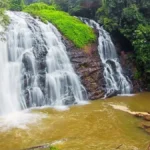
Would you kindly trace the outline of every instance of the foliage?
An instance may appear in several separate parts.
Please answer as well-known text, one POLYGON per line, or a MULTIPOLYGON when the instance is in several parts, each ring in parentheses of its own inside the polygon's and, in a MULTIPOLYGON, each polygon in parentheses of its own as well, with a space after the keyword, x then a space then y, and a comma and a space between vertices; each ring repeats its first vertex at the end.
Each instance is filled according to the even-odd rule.
POLYGON ((134 79, 140 79, 141 75, 141 72, 140 72, 136 70, 134 73, 134 79))
POLYGON ((58 148, 51 146, 49 150, 60 150, 58 148))
POLYGON ((56 10, 53 6, 49 6, 45 4, 41 3, 37 3, 27 6, 24 10, 24 11, 29 13, 33 15, 34 16, 39 16, 43 21, 43 19, 48 21, 54 24, 65 36, 69 39, 78 47, 83 47, 87 44, 92 42, 95 41, 96 37, 92 29, 86 25, 81 22, 80 20, 75 17, 70 16, 69 14, 61 11, 56 10))
POLYGON ((139 11, 138 7, 134 4, 130 6, 131 7, 125 8, 123 9, 122 18, 122 20, 124 20, 130 24, 135 23, 133 24, 141 22, 143 19, 142 15, 139 11))
POLYGON ((2 0, 4 1, 0 0, 0 25, 4 26, 4 27, 9 23, 9 19, 7 15, 6 16, 4 12, 6 11, 5 10, 9 7, 9 4, 7 0, 2 0))
POLYGON ((150 25, 143 26, 145 25, 140 24, 136 30, 135 29, 134 35, 134 39, 132 43, 136 50, 135 53, 136 51, 136 59, 138 67, 142 70, 141 75, 145 80, 149 81, 150 84, 150 25))
POLYGON ((48 5, 44 3, 35 3, 33 4, 32 4, 26 7, 25 10, 28 11, 39 11, 44 9, 45 10, 56 10, 56 7, 53 5, 48 5))
POLYGON ((64 11, 68 11, 69 7, 69 0, 53 0, 52 3, 53 4, 57 5, 59 8, 60 9, 64 11))
POLYGON ((53 0, 53 4, 57 4, 55 5, 59 6, 60 9, 69 13, 72 15, 80 16, 84 17, 93 18, 95 15, 95 13, 99 6, 100 0, 53 0))
MULTIPOLYGON (((139 10, 141 10, 141 6, 145 8, 145 7, 147 8, 150 3, 145 2, 145 0, 142 2, 138 1, 136 2, 133 0, 124 0, 120 1, 116 0, 101 0, 101 5, 99 9, 97 10, 96 17, 104 26, 105 28, 105 23, 103 18, 108 18, 112 20, 116 25, 117 23, 118 28, 123 27, 124 29, 124 26, 133 25, 133 26, 138 23, 146 21, 145 20, 143 16, 145 15, 139 10)), ((112 29, 113 31, 113 27, 112 25, 112 29)))
POLYGON ((101 16, 100 20, 100 24, 101 22, 103 24, 105 29, 110 32, 118 28, 118 25, 116 21, 110 18, 105 16, 101 16))
POLYGON ((27 5, 29 5, 33 3, 37 3, 42 2, 47 4, 51 4, 52 0, 24 0, 24 3, 27 5))
POLYGON ((24 0, 10 0, 10 8, 8 9, 15 11, 21 11, 23 9, 24 5, 24 0))
POLYGON ((5 26, 9 24, 9 17, 8 16, 4 14, 4 9, 0 9, 0 24, 5 27, 5 26))
POLYGON ((121 25, 120 30, 124 35, 125 36, 129 39, 132 40, 132 33, 134 33, 134 32, 140 23, 141 23, 145 24, 145 20, 143 16, 139 11, 139 10, 135 4, 131 5, 130 7, 126 8, 123 9, 122 17, 121 21, 121 25))
POLYGON ((5 9, 9 7, 9 2, 6 0, 0 0, 0 9, 5 8, 5 9))

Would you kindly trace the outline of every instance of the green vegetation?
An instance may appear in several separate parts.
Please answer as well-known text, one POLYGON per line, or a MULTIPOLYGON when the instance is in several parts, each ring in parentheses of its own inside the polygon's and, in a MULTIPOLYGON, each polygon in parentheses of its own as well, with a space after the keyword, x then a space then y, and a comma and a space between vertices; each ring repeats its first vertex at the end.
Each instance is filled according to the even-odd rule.
POLYGON ((10 4, 9 9, 15 11, 21 11, 23 9, 24 5, 24 0, 10 0, 10 4))
POLYGON ((0 25, 2 25, 4 27, 9 24, 9 17, 8 16, 4 14, 5 9, 0 9, 0 25))
POLYGON ((0 0, 0 24, 5 27, 9 24, 9 18, 6 14, 5 16, 5 12, 4 14, 5 10, 22 11, 21 10, 23 9, 24 5, 24 1, 22 0, 0 0))
POLYGON ((143 24, 147 23, 145 22, 145 18, 143 16, 139 11, 139 10, 135 4, 132 5, 127 8, 124 8, 123 10, 121 22, 120 29, 121 33, 129 39, 132 40, 133 38, 133 37, 132 33, 137 29, 138 25, 142 23, 143 24))
POLYGON ((49 150, 60 150, 57 148, 52 146, 52 148, 51 146, 49 150))
POLYGON ((38 16, 45 22, 46 20, 54 24, 63 34, 65 36, 70 40, 78 47, 80 48, 83 47, 89 43, 94 42, 96 38, 96 37, 93 30, 89 27, 81 22, 80 20, 75 17, 70 16, 69 14, 62 11, 56 10, 56 7, 54 6, 50 6, 43 3, 36 3, 28 6, 23 10, 33 15, 34 16, 38 16))
POLYGON ((3 0, 5 1, 0 0, 0 25, 4 26, 4 27, 9 23, 9 19, 7 15, 4 14, 5 10, 9 7, 8 2, 9 1, 3 0))
POLYGON ((53 3, 59 6, 61 10, 69 12, 71 15, 80 16, 91 18, 94 18, 95 16, 96 11, 99 7, 100 1, 102 0, 53 0, 53 3))
POLYGON ((82 16, 90 18, 93 18, 95 15, 96 11, 98 8, 101 0, 25 0, 25 4, 29 4, 37 2, 43 2, 47 4, 57 5, 57 6, 60 10, 65 11, 72 15, 78 16, 82 16))
POLYGON ((136 63, 139 71, 141 75, 140 77, 142 77, 146 83, 145 82, 146 86, 149 82, 149 85, 147 86, 150 86, 150 25, 144 25, 140 24, 134 32, 134 38, 132 43, 135 49, 136 63))

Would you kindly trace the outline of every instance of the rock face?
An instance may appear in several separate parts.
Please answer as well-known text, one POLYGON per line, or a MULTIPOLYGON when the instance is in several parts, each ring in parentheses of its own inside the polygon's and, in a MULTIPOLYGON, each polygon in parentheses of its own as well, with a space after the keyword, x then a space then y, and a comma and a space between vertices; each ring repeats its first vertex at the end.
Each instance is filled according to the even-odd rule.
POLYGON ((130 58, 130 54, 129 52, 127 53, 121 52, 120 57, 120 61, 122 66, 125 73, 129 78, 131 82, 132 86, 132 92, 135 93, 141 92, 142 88, 140 87, 142 87, 142 83, 137 79, 136 80, 134 73, 135 75, 136 69, 136 68, 133 62, 130 61, 129 56, 130 58))
POLYGON ((103 75, 103 68, 101 60, 100 60, 97 48, 97 43, 92 44, 87 46, 83 49, 76 48, 72 43, 65 38, 63 36, 63 41, 67 49, 68 54, 71 62, 76 72, 79 76, 83 85, 84 85, 86 89, 90 100, 99 99, 103 97, 104 97, 105 91, 104 93, 105 83, 103 75))
POLYGON ((132 86, 132 93, 136 93, 141 91, 143 86, 141 81, 135 78, 135 72, 137 71, 136 66, 132 59, 131 58, 132 54, 133 56, 133 48, 130 42, 124 37, 119 33, 117 32, 113 33, 112 33, 111 37, 114 44, 116 48, 117 52, 119 56, 120 62, 124 72, 124 74, 128 76, 131 82, 132 86))

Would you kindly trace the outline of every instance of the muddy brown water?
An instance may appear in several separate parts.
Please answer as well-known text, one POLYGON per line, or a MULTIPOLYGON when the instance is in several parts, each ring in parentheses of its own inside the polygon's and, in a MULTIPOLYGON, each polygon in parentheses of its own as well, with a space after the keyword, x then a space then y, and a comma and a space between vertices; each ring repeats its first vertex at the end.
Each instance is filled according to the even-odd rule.
POLYGON ((18 150, 48 143, 53 145, 57 147, 61 150, 117 150, 115 149, 124 150, 146 150, 150 142, 150 136, 143 130, 138 127, 141 121, 140 119, 135 117, 128 113, 123 111, 114 109, 111 105, 116 105, 128 107, 130 110, 135 111, 150 112, 150 93, 143 93, 132 96, 121 96, 115 97, 105 100, 98 100, 90 102, 91 103, 87 105, 75 106, 71 106, 70 109, 63 111, 59 111, 52 108, 33 109, 31 113, 46 114, 46 117, 32 124, 27 124, 25 128, 19 128, 15 127, 8 129, 4 131, 1 126, 0 131, 0 150, 18 150))

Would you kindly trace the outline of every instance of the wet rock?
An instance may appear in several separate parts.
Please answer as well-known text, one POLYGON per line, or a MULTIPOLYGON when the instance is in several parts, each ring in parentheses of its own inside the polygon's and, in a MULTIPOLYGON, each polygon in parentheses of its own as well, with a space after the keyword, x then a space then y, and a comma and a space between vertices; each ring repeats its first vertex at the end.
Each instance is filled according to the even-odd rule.
POLYGON ((141 92, 142 88, 141 87, 143 86, 140 80, 135 78, 134 75, 135 77, 135 72, 137 71, 136 67, 135 62, 134 63, 131 59, 131 55, 133 54, 132 50, 126 51, 122 45, 121 45, 120 41, 114 41, 114 38, 112 37, 114 43, 117 50, 117 54, 118 52, 120 62, 123 69, 123 73, 127 76, 128 76, 129 80, 127 81, 130 81, 132 86, 132 93, 136 93, 141 92))
POLYGON ((103 98, 105 94, 105 89, 104 87, 105 83, 103 75, 103 66, 98 53, 97 46, 97 42, 90 45, 88 45, 84 48, 83 49, 77 48, 73 45, 73 43, 68 40, 64 37, 62 39, 66 47, 68 55, 75 70, 77 74, 78 74, 80 78, 82 83, 86 89, 88 94, 89 99, 92 100, 103 98))
POLYGON ((132 93, 137 93, 142 91, 142 88, 143 86, 140 80, 135 78, 135 73, 137 70, 134 63, 130 60, 130 53, 125 53, 124 56, 120 55, 120 60, 122 61, 120 61, 124 71, 124 75, 125 73, 129 78, 132 83, 131 82, 132 86, 132 93))
POLYGON ((107 96, 105 97, 110 98, 117 95, 118 91, 113 89, 108 93, 105 95, 107 96))
POLYGON ((145 130, 143 131, 146 131, 149 135, 150 133, 150 121, 145 121, 141 123, 139 127, 143 129, 145 130))

